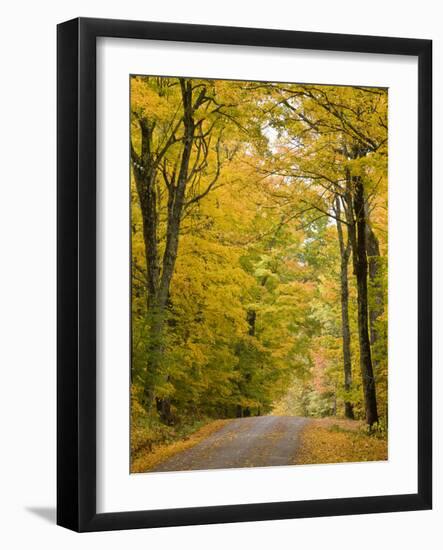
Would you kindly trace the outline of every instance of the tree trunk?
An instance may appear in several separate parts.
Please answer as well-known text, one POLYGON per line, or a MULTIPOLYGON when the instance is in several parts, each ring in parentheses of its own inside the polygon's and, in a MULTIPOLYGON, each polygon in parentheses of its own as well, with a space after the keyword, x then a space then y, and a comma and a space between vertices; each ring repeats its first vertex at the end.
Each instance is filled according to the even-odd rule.
MULTIPOLYGON (((146 299, 149 328, 149 336, 146 369, 146 380, 144 392, 144 400, 146 409, 150 411, 153 404, 154 396, 152 385, 149 381, 159 369, 159 362, 161 355, 162 327, 163 312, 158 300, 159 288, 159 278, 160 274, 158 252, 157 219, 158 219, 154 177, 150 171, 134 167, 134 176, 140 204, 142 216, 147 279, 147 295, 146 299)), ((148 135, 142 133, 143 138, 148 140, 148 135)))
MULTIPOLYGON (((349 317, 349 295, 348 268, 349 258, 351 249, 349 237, 345 246, 341 218, 341 210, 339 197, 337 197, 335 203, 336 222, 340 252, 340 277, 341 299, 342 338, 343 363, 344 371, 344 386, 345 392, 350 392, 352 385, 351 341, 349 317)), ((353 404, 347 399, 345 399, 345 418, 354 419, 353 404)))
POLYGON ((369 224, 367 224, 367 249, 368 259, 369 277, 371 289, 371 298, 369 312, 370 341, 373 348, 377 341, 378 337, 376 322, 383 312, 383 290, 381 286, 379 272, 380 253, 378 240, 369 224))
POLYGON ((160 418, 162 422, 168 425, 173 425, 173 417, 171 411, 171 402, 169 398, 156 398, 156 405, 160 418))
MULTIPOLYGON (((168 187, 168 207, 166 241, 162 262, 162 268, 160 273, 158 225, 158 208, 156 191, 157 161, 152 154, 152 135, 154 126, 144 119, 139 120, 142 140, 140 156, 131 146, 134 174, 142 215, 147 275, 147 308, 150 331, 149 346, 145 377, 149 380, 159 374, 163 345, 163 334, 171 283, 178 251, 180 225, 184 207, 186 188, 189 176, 189 166, 194 138, 195 126, 193 115, 194 110, 192 102, 193 90, 190 82, 180 78, 182 92, 184 137, 179 172, 176 184, 171 182, 168 187)), ((157 409, 162 420, 167 423, 171 423, 170 400, 156 398, 157 409)), ((145 395, 150 409, 154 395, 151 386, 147 384, 145 395)))
POLYGON ((184 125, 184 140, 177 185, 169 188, 168 209, 168 216, 165 251, 163 258, 162 272, 159 293, 159 301, 163 308, 166 307, 173 273, 177 256, 181 221, 184 206, 186 186, 188 181, 189 167, 195 128, 194 120, 192 116, 192 89, 186 86, 183 93, 184 125))
POLYGON ((366 421, 370 428, 378 419, 375 382, 373 369, 368 322, 368 272, 366 223, 364 189, 362 179, 358 175, 350 178, 348 173, 348 184, 353 183, 353 189, 348 189, 348 196, 352 201, 354 222, 349 226, 353 257, 353 264, 357 285, 358 319, 359 344, 360 352, 360 365, 364 396, 366 421))
MULTIPOLYGON (((374 373, 376 377, 385 377, 382 365, 382 359, 387 353, 386 342, 383 336, 380 332, 379 318, 383 315, 384 310, 385 290, 382 282, 383 278, 381 271, 381 259, 378 239, 368 222, 367 229, 367 244, 368 256, 369 278, 369 294, 370 298, 369 303, 369 329, 373 363, 374 373)), ((387 423, 387 403, 382 412, 387 423)))
POLYGON ((255 336, 255 331, 256 315, 256 311, 250 308, 247 312, 248 332, 248 336, 255 336))

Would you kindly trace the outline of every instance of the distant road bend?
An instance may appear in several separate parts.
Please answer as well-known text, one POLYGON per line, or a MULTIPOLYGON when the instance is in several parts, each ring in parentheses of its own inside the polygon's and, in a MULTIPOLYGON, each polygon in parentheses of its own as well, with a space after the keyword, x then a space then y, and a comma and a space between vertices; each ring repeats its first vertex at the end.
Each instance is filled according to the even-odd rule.
POLYGON ((150 471, 155 472, 251 467, 276 466, 294 464, 295 457, 298 449, 300 431, 309 420, 303 417, 285 416, 262 416, 235 419, 230 422, 193 447, 185 450, 154 466, 150 471))

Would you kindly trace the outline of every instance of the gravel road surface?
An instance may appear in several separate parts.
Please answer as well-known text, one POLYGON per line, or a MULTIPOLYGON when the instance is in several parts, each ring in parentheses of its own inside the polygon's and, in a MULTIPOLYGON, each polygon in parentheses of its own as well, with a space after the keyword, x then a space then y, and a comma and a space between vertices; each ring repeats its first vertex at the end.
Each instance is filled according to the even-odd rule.
POLYGON ((201 470, 248 467, 278 466, 294 464, 299 441, 299 435, 302 428, 309 420, 303 417, 279 416, 263 416, 234 419, 194 447, 185 450, 156 465, 151 471, 161 472, 170 471, 201 470))

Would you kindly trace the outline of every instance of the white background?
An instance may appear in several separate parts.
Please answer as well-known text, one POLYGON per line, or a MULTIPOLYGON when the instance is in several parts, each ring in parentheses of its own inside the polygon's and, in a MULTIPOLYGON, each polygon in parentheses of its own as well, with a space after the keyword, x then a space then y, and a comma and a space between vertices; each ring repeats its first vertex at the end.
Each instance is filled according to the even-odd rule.
MULTIPOLYGON (((55 23, 80 15, 87 16, 281 28, 316 31, 405 36, 434 39, 434 97, 443 97, 443 35, 438 1, 389 2, 376 0, 359 6, 352 0, 301 2, 275 0, 271 3, 227 0, 220 2, 170 0, 163 3, 76 0, 57 4, 48 2, 17 2, 2 12, 2 76, 0 109, 1 147, 1 177, 0 225, 2 266, 0 270, 1 354, 0 416, 1 420, 0 488, 1 518, 0 542, 7 548, 41 547, 52 548, 94 548, 99 544, 111 549, 126 545, 169 548, 268 548, 276 545, 336 549, 351 546, 359 549, 400 547, 404 549, 441 547, 443 514, 441 474, 435 472, 435 510, 425 512, 283 521, 216 526, 173 528, 159 530, 77 535, 54 526, 55 486, 55 23)), ((437 370, 442 357, 440 344, 442 299, 440 290, 435 289, 434 347, 435 379, 435 464, 443 464, 441 424, 443 409, 437 399, 442 393, 442 376, 437 370)), ((435 280, 442 277, 440 241, 443 227, 440 213, 443 206, 441 185, 436 184, 434 197, 435 225, 435 280)), ((434 152, 442 151, 443 114, 441 101, 436 101, 434 152)), ((441 181, 443 173, 442 161, 435 152, 434 182, 441 181)))
POLYGON ((247 47, 229 47, 101 38, 98 43, 98 164, 98 249, 101 253, 99 262, 98 335, 98 462, 97 512, 282 501, 412 493, 417 492, 416 404, 417 310, 417 226, 417 153, 417 59, 412 57, 350 54, 247 47), (336 465, 238 469, 129 475, 129 456, 124 442, 129 441, 129 398, 128 383, 129 361, 129 267, 128 149, 129 131, 128 116, 129 96, 128 75, 140 73, 254 79, 277 81, 284 79, 299 81, 383 86, 389 88, 389 405, 389 461, 336 465))

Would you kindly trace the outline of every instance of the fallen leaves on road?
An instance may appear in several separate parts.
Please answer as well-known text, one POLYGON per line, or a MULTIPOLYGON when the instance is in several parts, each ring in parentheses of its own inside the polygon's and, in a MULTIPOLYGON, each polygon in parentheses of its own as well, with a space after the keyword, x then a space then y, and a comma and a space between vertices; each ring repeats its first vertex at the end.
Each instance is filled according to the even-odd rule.
POLYGON ((295 464, 316 464, 371 461, 383 461, 388 459, 387 439, 365 434, 362 422, 330 418, 312 420, 303 430, 300 441, 300 447, 295 460, 295 464))
POLYGON ((177 441, 168 445, 161 445, 150 450, 146 449, 139 454, 132 460, 131 467, 131 473, 141 473, 149 471, 157 464, 184 450, 194 446, 225 425, 229 420, 220 419, 209 423, 190 435, 185 439, 177 441))

